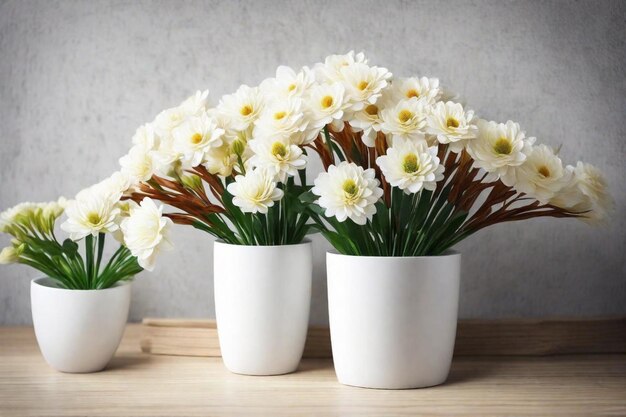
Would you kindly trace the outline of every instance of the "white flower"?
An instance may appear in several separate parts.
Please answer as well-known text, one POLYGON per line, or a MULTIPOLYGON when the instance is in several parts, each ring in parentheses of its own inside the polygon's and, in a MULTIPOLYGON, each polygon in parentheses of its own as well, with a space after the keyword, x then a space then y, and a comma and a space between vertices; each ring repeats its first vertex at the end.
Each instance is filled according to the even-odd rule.
POLYGON ((477 138, 469 142, 466 149, 474 161, 474 166, 493 174, 494 179, 499 178, 506 186, 514 186, 516 168, 524 163, 535 141, 534 137, 526 137, 525 132, 521 130, 519 124, 509 121, 499 124, 495 122, 480 119, 477 123, 478 131, 477 138))
POLYGON ((302 100, 298 98, 289 98, 275 101, 265 109, 258 120, 256 120, 253 135, 256 139, 287 138, 293 143, 298 145, 307 143, 314 139, 309 137, 307 133, 308 120, 305 117, 302 100))
POLYGON ((386 68, 370 67, 363 63, 357 63, 340 68, 344 82, 343 83, 346 89, 346 100, 350 105, 349 110, 354 111, 358 111, 370 104, 374 104, 381 97, 383 89, 388 86, 388 80, 392 75, 386 68))
POLYGON ((22 202, 0 213, 0 232, 7 232, 9 228, 13 225, 20 216, 27 216, 37 207, 37 203, 27 202, 22 202))
POLYGON ((417 141, 425 141, 425 136, 424 131, 426 124, 427 103, 423 100, 412 98, 413 99, 403 100, 394 105, 381 111, 381 129, 384 133, 392 135, 392 139, 399 138, 407 139, 417 141))
POLYGON ((244 130, 251 126, 261 113, 264 106, 263 96, 259 88, 242 85, 234 94, 222 96, 217 110, 230 120, 230 124, 233 129, 238 130, 244 130))
POLYGON ((534 147, 523 164, 516 168, 515 176, 516 180, 514 188, 520 192, 525 193, 544 204, 554 197, 571 179, 571 171, 564 168, 560 159, 550 147, 542 144, 534 147))
POLYGON ((314 86, 311 91, 307 101, 307 106, 310 113, 309 115, 312 127, 317 128, 322 128, 331 123, 335 129, 339 131, 343 129, 343 123, 342 119, 344 115, 344 111, 348 105, 345 101, 345 89, 343 85, 338 82, 333 84, 322 84, 314 86))
POLYGON ((153 124, 157 134, 162 138, 169 138, 173 129, 177 127, 189 117, 198 116, 206 111, 207 99, 209 93, 206 89, 204 92, 198 91, 180 104, 179 106, 167 109, 158 114, 153 124))
POLYGON ((407 140, 395 140, 392 147, 388 148, 386 155, 381 156, 376 159, 376 162, 380 168, 386 180, 393 186, 398 187, 403 190, 408 194, 412 193, 416 193, 423 189, 434 191, 436 187, 436 182, 443 179, 444 166, 440 165, 440 161, 437 155, 438 146, 427 147, 422 143, 417 143, 407 140))
POLYGON ((349 218, 357 224, 364 225, 376 212, 375 204, 383 194, 383 190, 379 186, 379 182, 375 177, 375 172, 372 168, 365 170, 356 164, 343 161, 337 166, 331 165, 327 172, 321 173, 315 180, 312 192, 320 197, 316 202, 324 209, 327 217, 336 217, 338 221, 342 222, 349 218))
POLYGON ((439 143, 445 144, 449 144, 450 150, 457 153, 463 150, 465 143, 476 138, 478 128, 475 123, 474 114, 472 110, 465 111, 460 103, 449 102, 438 102, 432 107, 430 112, 427 117, 427 132, 436 136, 439 143))
POLYGON ((289 67, 285 66, 279 66, 276 71, 276 77, 267 79, 261 83, 260 88, 264 94, 270 97, 279 99, 283 98, 302 97, 315 82, 315 78, 313 73, 308 67, 304 67, 297 73, 289 67))
POLYGON ((148 123, 141 126, 137 129, 132 139, 132 143, 135 145, 140 145, 147 149, 151 149, 150 150, 158 148, 158 138, 155 132, 152 124, 148 123))
POLYGON ((115 232, 118 228, 116 220, 121 210, 116 206, 117 200, 110 199, 110 196, 100 192, 99 187, 90 187, 79 192, 74 200, 69 201, 65 210, 67 216, 67 220, 61 224, 61 229, 68 233, 73 241, 79 240, 90 234, 95 236, 101 233, 115 232))
POLYGON ((352 118, 348 121, 355 132, 362 132, 362 140, 367 147, 374 147, 376 138, 378 133, 381 129, 380 125, 382 121, 380 117, 380 107, 376 104, 368 104, 363 110, 354 113, 352 118))
POLYGON ((287 176, 293 176, 297 175, 297 170, 304 169, 306 162, 306 158, 301 148, 291 143, 289 137, 267 137, 263 139, 255 139, 249 142, 250 147, 254 153, 249 162, 253 167, 267 169, 277 180, 282 182, 286 181, 287 176))
POLYGON ((342 69, 356 63, 368 63, 363 53, 355 54, 353 50, 344 55, 330 55, 326 58, 324 63, 319 63, 315 65, 314 69, 316 77, 319 82, 330 82, 343 81, 343 76, 342 69))
POLYGON ((206 152, 211 148, 217 147, 221 146, 224 129, 218 128, 215 121, 210 118, 205 113, 199 116, 190 118, 172 131, 174 139, 173 145, 173 149, 182 155, 182 162, 192 167, 196 166, 203 162, 206 152))
POLYGON ((19 255, 17 251, 13 246, 3 248, 0 252, 0 264, 10 264, 15 263, 19 261, 19 255))
POLYGON ((567 167, 574 173, 569 184, 557 193, 550 203, 558 207, 564 208, 571 212, 584 213, 583 220, 591 222, 601 222, 607 217, 614 207, 614 203, 612 198, 608 192, 607 182, 601 172, 593 165, 584 163, 579 161, 575 167, 567 167))
MULTIPOLYGON (((211 174, 218 174, 225 177, 230 176, 234 168, 238 161, 237 154, 234 148, 239 145, 233 146, 238 141, 237 139, 233 141, 223 141, 222 145, 216 148, 210 148, 205 157, 206 160, 204 165, 211 174)), ((244 147, 243 143, 239 141, 240 147, 244 147)))
POLYGON ((118 201, 126 191, 130 189, 132 184, 132 179, 126 174, 120 171, 115 172, 109 177, 91 187, 98 190, 97 192, 107 196, 111 201, 118 201))
POLYGON ((207 107, 208 101, 209 89, 202 91, 198 90, 196 93, 189 97, 185 100, 178 106, 181 111, 188 116, 196 116, 201 114, 205 112, 207 107))
POLYGON ((128 154, 120 158, 119 162, 121 167, 121 172, 129 177, 132 183, 137 183, 145 181, 151 178, 156 169, 156 164, 151 150, 141 145, 135 145, 129 150, 128 154))
POLYGON ((439 81, 437 78, 417 77, 395 79, 392 84, 393 96, 396 101, 400 101, 415 98, 423 99, 427 102, 431 103, 439 99, 441 95, 441 91, 439 85, 439 81))
POLYGON ((152 199, 146 197, 141 201, 140 205, 130 209, 130 215, 122 221, 121 227, 124 237, 124 244, 130 250, 132 255, 136 257, 138 262, 141 267, 152 272, 154 268, 156 257, 161 250, 168 249, 172 247, 169 237, 169 233, 172 223, 170 219, 163 216, 163 205, 157 206, 152 199))
POLYGON ((234 182, 228 185, 227 190, 233 197, 233 203, 240 208, 244 212, 267 214, 268 208, 273 206, 275 202, 281 199, 284 194, 282 190, 278 188, 276 183, 272 174, 262 169, 249 170, 245 175, 237 175, 234 182))

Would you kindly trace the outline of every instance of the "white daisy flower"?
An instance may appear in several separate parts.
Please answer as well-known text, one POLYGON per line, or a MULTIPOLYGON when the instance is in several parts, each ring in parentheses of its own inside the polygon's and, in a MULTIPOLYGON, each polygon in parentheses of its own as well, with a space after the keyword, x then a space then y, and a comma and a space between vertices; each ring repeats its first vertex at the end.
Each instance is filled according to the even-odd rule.
POLYGON ((126 191, 130 189, 132 185, 132 179, 126 174, 120 171, 116 171, 111 176, 92 186, 91 188, 95 189, 99 193, 107 196, 112 201, 118 201, 126 191))
POLYGON ((274 203, 282 198, 284 194, 282 190, 278 188, 273 175, 265 170, 261 169, 247 171, 246 175, 237 175, 234 182, 228 185, 227 190, 233 197, 233 203, 240 208, 244 212, 267 214, 269 207, 273 207, 274 203))
POLYGON ((373 104, 381 97, 383 89, 388 86, 388 81, 392 75, 386 68, 370 67, 363 63, 354 63, 356 64, 345 66, 340 69, 346 91, 346 101, 350 104, 349 111, 360 111, 368 105, 373 104))
POLYGON ((430 190, 435 190, 437 181, 443 180, 444 167, 440 165, 440 161, 437 155, 437 146, 428 147, 422 143, 416 143, 412 141, 399 139, 394 141, 393 146, 388 149, 386 155, 381 156, 376 159, 376 163, 380 168, 386 180, 390 184, 403 190, 406 194, 417 193, 423 189, 430 190))
POLYGON ((140 145, 147 149, 152 150, 158 148, 159 141, 153 126, 150 122, 139 127, 136 131, 132 138, 133 145, 140 145))
POLYGON ((515 168, 515 180, 514 188, 521 193, 525 193, 534 198, 543 204, 547 203, 562 189, 566 186, 571 179, 572 172, 564 168, 560 159, 549 146, 543 145, 534 146, 522 165, 515 168))
POLYGON ((314 66, 315 75, 318 82, 331 82, 343 81, 343 77, 342 68, 358 63, 368 64, 363 52, 355 54, 353 50, 344 55, 331 55, 327 56, 324 63, 319 63, 314 66))
POLYGON ((379 182, 375 177, 375 172, 372 168, 365 170, 356 164, 343 161, 337 166, 331 165, 327 172, 323 172, 315 179, 314 186, 311 191, 320 198, 316 202, 324 209, 327 217, 336 217, 338 221, 342 222, 349 218, 357 224, 364 225, 376 212, 375 203, 383 196, 383 191, 379 186, 379 182))
POLYGON ((260 84, 260 88, 263 93, 269 97, 280 99, 296 97, 302 97, 315 82, 315 77, 313 73, 308 67, 304 67, 297 73, 289 67, 285 66, 279 66, 276 71, 276 77, 267 79, 260 84))
POLYGON ((374 147, 377 134, 381 129, 381 125, 382 121, 380 117, 380 107, 376 104, 369 104, 362 110, 353 114, 353 118, 349 119, 349 123, 355 132, 362 132, 362 142, 369 147, 374 147))
POLYGON ((182 124, 172 131, 174 139, 173 146, 174 150, 181 154, 183 163, 187 164, 192 167, 199 165, 204 160, 205 154, 210 148, 219 147, 222 143, 223 129, 217 127, 217 123, 210 118, 205 113, 197 117, 193 117, 188 119, 182 124))
POLYGON ((343 120, 344 112, 348 105, 345 101, 345 89, 342 84, 338 83, 332 84, 322 84, 314 86, 311 91, 307 101, 307 107, 309 110, 309 116, 312 128, 320 129, 329 124, 332 124, 333 128, 339 131, 343 129, 343 120))
POLYGON ((145 181, 151 178, 156 169, 156 164, 153 158, 153 152, 149 149, 141 145, 135 145, 129 150, 128 154, 120 158, 119 161, 121 168, 121 172, 129 177, 134 184, 145 181))
POLYGON ((395 79, 392 83, 393 96, 395 101, 400 101, 414 98, 423 99, 427 102, 432 103, 440 99, 441 91, 439 84, 439 80, 437 78, 417 77, 411 77, 409 78, 405 78, 395 79))
POLYGON ((162 138, 169 138, 173 129, 174 129, 184 122, 187 118, 200 115, 206 111, 207 99, 209 93, 206 89, 204 92, 199 91, 182 102, 179 106, 167 109, 158 114, 153 123, 153 126, 157 134, 162 138))
POLYGON ((68 233, 71 239, 75 241, 81 239, 90 234, 96 236, 100 233, 107 233, 114 232, 119 228, 116 220, 121 210, 116 206, 117 200, 113 200, 110 196, 100 192, 99 187, 90 187, 79 192, 74 199, 69 201, 65 210, 67 216, 67 220, 61 224, 61 229, 68 233))
POLYGON ((293 176, 297 175, 297 171, 306 167, 306 157, 300 147, 291 143, 289 137, 267 137, 262 139, 255 139, 249 142, 250 147, 254 153, 249 162, 252 167, 265 169, 276 177, 279 182, 285 182, 288 176, 293 176))
POLYGON ((275 101, 265 109, 259 118, 255 122, 253 136, 259 139, 284 138, 288 138, 292 143, 300 145, 311 141, 307 134, 308 121, 303 110, 303 101, 299 98, 289 98, 275 101))
POLYGON ((495 122, 480 119, 477 123, 478 131, 477 138, 469 142, 466 149, 474 161, 474 166, 482 169, 491 174, 490 179, 495 180, 499 178, 506 186, 514 186, 516 167, 520 166, 526 159, 535 141, 535 137, 526 137, 525 132, 521 130, 519 124, 509 121, 499 124, 495 122))
POLYGON ((474 112, 471 110, 464 110, 461 104, 449 101, 447 102, 438 102, 432 107, 430 112, 427 116, 427 123, 426 132, 435 136, 440 144, 449 144, 450 150, 454 152, 461 152, 468 141, 475 139, 477 134, 478 129, 475 123, 474 112))
POLYGON ((387 134, 392 136, 392 139, 398 138, 407 139, 415 141, 425 141, 426 116, 428 108, 427 103, 423 100, 415 98, 398 102, 395 106, 391 106, 382 110, 381 115, 382 122, 380 126, 382 131, 387 134))
POLYGON ((223 96, 217 108, 222 114, 229 118, 231 127, 236 130, 245 130, 251 126, 261 113, 264 107, 264 101, 262 93, 258 87, 250 87, 246 85, 242 85, 234 94, 223 96))
POLYGON ((123 233, 125 246, 130 250, 132 255, 136 257, 139 265, 150 272, 154 269, 156 257, 160 251, 170 249, 172 245, 169 238, 169 234, 172 222, 169 218, 163 216, 163 205, 157 206, 153 200, 147 197, 141 201, 140 205, 130 208, 130 215, 123 220, 121 224, 121 229, 123 233))

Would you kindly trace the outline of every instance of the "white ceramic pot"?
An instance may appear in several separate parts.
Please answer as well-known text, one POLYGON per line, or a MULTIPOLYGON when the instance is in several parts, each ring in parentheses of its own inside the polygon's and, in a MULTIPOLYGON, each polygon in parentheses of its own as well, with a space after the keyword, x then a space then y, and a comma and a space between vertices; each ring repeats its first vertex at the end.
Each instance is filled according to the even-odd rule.
POLYGON ((31 281, 31 306, 35 333, 42 354, 49 365, 59 371, 73 373, 95 372, 103 369, 113 356, 121 340, 128 317, 131 295, 131 281, 121 282, 110 288, 101 290, 71 290, 60 288, 49 278, 39 278, 31 281))
POLYGON ((222 357, 225 365, 231 372, 250 375, 277 375, 295 371, 301 358, 307 333, 310 307, 312 264, 311 242, 280 246, 247 246, 227 244, 217 241, 214 247, 214 288, 217 328, 222 357))
POLYGON ((461 254, 451 252, 447 255, 431 257, 379 257, 349 256, 332 253, 327 254, 329 313, 333 357, 335 369, 339 382, 348 385, 371 388, 398 389, 426 387, 444 383, 449 372, 453 351, 456 332, 461 254))

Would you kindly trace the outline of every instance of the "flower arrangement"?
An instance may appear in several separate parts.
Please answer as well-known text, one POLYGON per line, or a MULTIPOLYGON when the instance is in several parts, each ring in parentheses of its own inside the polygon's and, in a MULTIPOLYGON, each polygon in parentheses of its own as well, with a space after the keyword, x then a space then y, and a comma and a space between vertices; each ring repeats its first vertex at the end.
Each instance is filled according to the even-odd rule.
POLYGON ((104 289, 112 286, 119 281, 128 280, 145 268, 152 270, 157 252, 169 245, 168 232, 171 221, 161 215, 162 207, 158 207, 148 198, 138 205, 131 201, 121 201, 122 194, 129 186, 127 177, 118 172, 101 182, 79 192, 73 200, 68 201, 61 197, 57 202, 41 203, 23 203, 0 213, 0 232, 12 235, 12 245, 4 248, 0 254, 0 264, 21 263, 39 270, 55 281, 58 286, 67 289, 104 289), (107 233, 111 235, 121 243, 105 264, 103 258, 107 233), (61 242, 57 238, 55 230, 56 221, 64 212, 67 218, 59 227, 70 236, 61 242), (79 244, 83 240, 83 254, 81 256, 79 244))

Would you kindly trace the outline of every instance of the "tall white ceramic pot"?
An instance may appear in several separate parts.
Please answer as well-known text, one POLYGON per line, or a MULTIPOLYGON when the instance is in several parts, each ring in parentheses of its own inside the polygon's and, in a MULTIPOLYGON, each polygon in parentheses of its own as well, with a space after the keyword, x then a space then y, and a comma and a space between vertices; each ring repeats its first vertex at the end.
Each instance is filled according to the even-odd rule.
POLYGON ((301 358, 307 333, 310 307, 312 266, 311 242, 305 242, 300 244, 279 246, 248 246, 227 244, 217 241, 214 247, 214 290, 217 326, 221 353, 225 365, 231 372, 250 375, 274 375, 296 371, 301 358))
POLYGON ((131 296, 131 281, 120 282, 108 289, 96 290, 72 290, 60 288, 49 278, 39 278, 31 281, 31 307, 35 333, 42 354, 49 365, 59 371, 73 373, 84 373, 100 371, 106 366, 115 353, 123 335, 128 316, 131 296))
POLYGON ((329 313, 333 357, 335 369, 339 382, 348 385, 370 388, 395 389, 419 388, 441 384, 446 380, 450 368, 456 332, 461 254, 451 252, 442 256, 426 257, 383 257, 349 256, 332 253, 327 254, 329 313))

